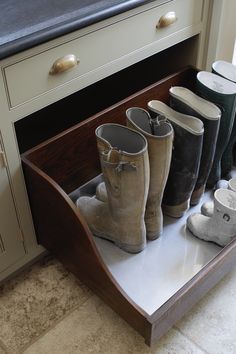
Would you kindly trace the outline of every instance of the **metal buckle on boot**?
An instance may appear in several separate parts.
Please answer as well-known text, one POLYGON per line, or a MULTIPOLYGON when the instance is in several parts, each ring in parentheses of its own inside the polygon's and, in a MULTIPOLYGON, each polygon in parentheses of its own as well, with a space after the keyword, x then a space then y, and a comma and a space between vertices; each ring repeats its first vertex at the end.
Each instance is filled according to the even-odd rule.
POLYGON ((113 152, 119 153, 119 150, 115 147, 114 147, 110 149, 101 153, 102 156, 106 158, 106 160, 102 159, 101 163, 113 168, 118 172, 124 171, 130 171, 135 170, 137 169, 136 165, 132 162, 125 161, 115 162, 111 162, 109 161, 110 157, 113 152))
POLYGON ((134 163, 130 162, 119 162, 116 168, 117 173, 118 172, 125 171, 132 171, 137 169, 136 165, 134 163))
POLYGON ((102 166, 103 165, 110 168, 113 168, 119 173, 123 171, 132 171, 137 169, 136 165, 134 163, 130 162, 123 162, 115 163, 103 160, 101 162, 102 166))

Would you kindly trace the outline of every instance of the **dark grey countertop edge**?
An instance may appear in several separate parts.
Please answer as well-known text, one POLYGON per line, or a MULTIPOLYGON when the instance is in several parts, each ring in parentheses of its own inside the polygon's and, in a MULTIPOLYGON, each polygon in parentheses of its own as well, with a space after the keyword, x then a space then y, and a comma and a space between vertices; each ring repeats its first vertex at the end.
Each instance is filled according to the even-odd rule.
MULTIPOLYGON (((128 11, 137 7, 155 1, 153 0, 133 0, 135 1, 120 4, 113 6, 108 9, 103 10, 99 12, 85 16, 82 18, 67 22, 61 23, 45 29, 25 36, 10 42, 4 44, 0 46, 0 59, 3 59, 20 52, 26 50, 35 46, 69 33, 88 26, 111 17, 122 13, 128 11)), ((161 2, 167 2, 166 0, 161 2)))

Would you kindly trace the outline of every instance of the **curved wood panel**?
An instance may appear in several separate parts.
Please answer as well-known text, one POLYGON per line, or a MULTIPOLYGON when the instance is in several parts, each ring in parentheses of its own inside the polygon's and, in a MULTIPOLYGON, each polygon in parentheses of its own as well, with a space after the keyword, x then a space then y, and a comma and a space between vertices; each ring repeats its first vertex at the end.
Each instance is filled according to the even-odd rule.
POLYGON ((34 223, 39 243, 54 254, 63 263, 66 268, 77 276, 85 284, 104 300, 143 336, 150 335, 150 325, 148 319, 148 315, 135 304, 122 290, 105 266, 98 252, 89 229, 85 221, 78 211, 73 203, 63 190, 49 177, 43 172, 23 157, 22 160, 34 223))

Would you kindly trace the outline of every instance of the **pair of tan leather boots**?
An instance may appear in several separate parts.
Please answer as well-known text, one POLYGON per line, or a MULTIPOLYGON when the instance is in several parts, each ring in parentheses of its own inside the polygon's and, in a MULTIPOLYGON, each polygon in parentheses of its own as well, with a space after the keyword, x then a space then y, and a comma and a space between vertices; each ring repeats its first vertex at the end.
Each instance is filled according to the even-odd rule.
POLYGON ((82 197, 77 200, 77 205, 84 216, 93 234, 110 240, 127 252, 136 253, 144 249, 146 244, 146 238, 153 240, 161 235, 163 221, 161 203, 164 189, 168 175, 172 152, 173 129, 166 119, 157 118, 152 127, 150 115, 146 110, 139 108, 132 108, 127 110, 127 127, 116 124, 105 124, 98 127, 95 132, 104 182, 98 186, 95 198, 82 197), (155 128, 155 135, 151 132, 155 128))

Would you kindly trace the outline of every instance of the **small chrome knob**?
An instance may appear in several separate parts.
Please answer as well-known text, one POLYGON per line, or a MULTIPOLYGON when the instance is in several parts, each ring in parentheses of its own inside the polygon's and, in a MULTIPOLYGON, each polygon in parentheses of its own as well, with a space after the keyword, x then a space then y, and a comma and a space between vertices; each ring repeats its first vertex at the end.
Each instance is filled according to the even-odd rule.
POLYGON ((63 57, 56 60, 53 64, 49 72, 50 75, 53 75, 61 73, 71 69, 77 66, 79 62, 79 61, 75 55, 73 54, 68 54, 63 57))
POLYGON ((177 17, 175 12, 173 11, 166 13, 165 15, 161 16, 156 26, 156 28, 163 28, 168 26, 176 22, 177 21, 177 17))

